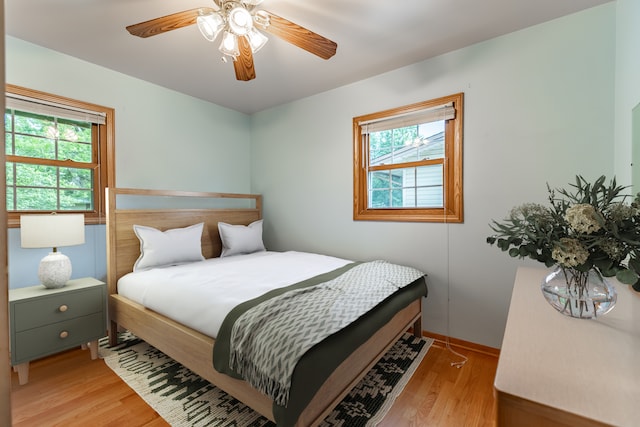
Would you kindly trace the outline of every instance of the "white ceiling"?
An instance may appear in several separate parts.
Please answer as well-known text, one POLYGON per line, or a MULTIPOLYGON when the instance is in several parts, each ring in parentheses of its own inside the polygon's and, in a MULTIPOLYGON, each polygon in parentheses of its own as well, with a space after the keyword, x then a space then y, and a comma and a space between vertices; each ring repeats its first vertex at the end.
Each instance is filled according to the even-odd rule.
POLYGON ((11 36, 97 64, 116 71, 135 77, 245 113, 251 113, 328 90, 504 34, 610 1, 598 0, 264 0, 261 7, 335 41, 338 45, 336 56, 326 61, 271 35, 266 46, 254 56, 256 79, 248 82, 236 81, 232 63, 222 63, 216 43, 207 42, 194 25, 144 39, 130 35, 124 28, 128 25, 185 10, 212 5, 212 0, 5 0, 6 33, 11 36))

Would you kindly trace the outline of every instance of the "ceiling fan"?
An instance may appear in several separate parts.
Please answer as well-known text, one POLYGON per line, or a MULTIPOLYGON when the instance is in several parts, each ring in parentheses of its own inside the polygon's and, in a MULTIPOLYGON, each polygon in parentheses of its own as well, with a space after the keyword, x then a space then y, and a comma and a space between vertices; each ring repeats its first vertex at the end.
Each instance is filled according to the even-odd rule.
POLYGON ((219 51, 223 54, 222 58, 225 63, 228 58, 232 59, 237 80, 248 81, 255 78, 253 56, 268 40, 258 29, 263 30, 326 60, 336 54, 337 44, 326 38, 284 18, 256 7, 264 0, 213 0, 215 7, 204 7, 183 11, 125 27, 133 35, 145 38, 195 24, 206 39, 213 42, 222 33, 219 51))

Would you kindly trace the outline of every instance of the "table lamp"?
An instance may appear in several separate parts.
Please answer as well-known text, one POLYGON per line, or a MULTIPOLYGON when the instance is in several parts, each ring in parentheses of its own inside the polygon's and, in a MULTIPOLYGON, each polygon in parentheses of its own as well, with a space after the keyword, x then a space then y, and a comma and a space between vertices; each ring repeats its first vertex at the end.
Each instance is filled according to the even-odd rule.
POLYGON ((71 277, 72 269, 70 259, 56 249, 59 247, 83 244, 85 240, 84 231, 84 214, 60 214, 52 213, 50 214, 40 214, 24 215, 20 216, 21 232, 21 247, 26 248, 53 248, 51 252, 40 261, 38 275, 40 282, 47 288, 59 288, 64 286, 71 277))

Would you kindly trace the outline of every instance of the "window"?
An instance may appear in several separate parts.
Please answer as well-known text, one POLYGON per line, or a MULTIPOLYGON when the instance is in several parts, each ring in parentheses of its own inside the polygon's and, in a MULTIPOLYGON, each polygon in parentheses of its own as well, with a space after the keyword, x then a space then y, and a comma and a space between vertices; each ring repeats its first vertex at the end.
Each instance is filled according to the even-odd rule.
POLYGON ((437 222, 463 222, 462 173, 462 119, 463 93, 449 96, 354 118, 354 220, 437 222))
POLYGON ((114 109, 108 108, 7 84, 6 89, 5 120, 6 183, 6 202, 10 226, 17 227, 22 214, 47 212, 84 213, 86 224, 104 222, 104 189, 114 183, 114 109))

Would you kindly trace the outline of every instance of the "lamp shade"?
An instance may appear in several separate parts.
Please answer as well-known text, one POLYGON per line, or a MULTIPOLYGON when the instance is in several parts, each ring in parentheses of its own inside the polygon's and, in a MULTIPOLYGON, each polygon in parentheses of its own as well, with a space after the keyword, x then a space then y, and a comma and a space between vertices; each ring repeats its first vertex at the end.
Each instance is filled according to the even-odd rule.
POLYGON ((236 58, 239 54, 239 52, 237 36, 231 32, 225 31, 223 34, 222 40, 219 49, 223 54, 236 58))
POLYGON ((64 286, 71 277, 72 269, 70 259, 65 255, 57 251, 57 247, 68 246, 83 244, 85 240, 84 231, 84 214, 59 214, 53 213, 41 215, 22 215, 20 219, 21 225, 21 247, 26 248, 53 248, 53 252, 51 252, 40 261, 38 275, 41 283, 47 288, 59 288, 64 286))
POLYGON ((21 229, 21 246, 24 248, 53 248, 83 244, 85 240, 84 214, 35 214, 33 215, 22 215, 20 219, 21 229))
POLYGON ((261 49, 265 45, 268 40, 268 38, 261 33, 254 27, 247 33, 246 37, 247 37, 253 53, 255 53, 261 49))
POLYGON ((209 41, 214 41, 224 26, 224 19, 219 13, 214 12, 204 15, 199 15, 197 18, 197 24, 200 31, 203 36, 209 41))

